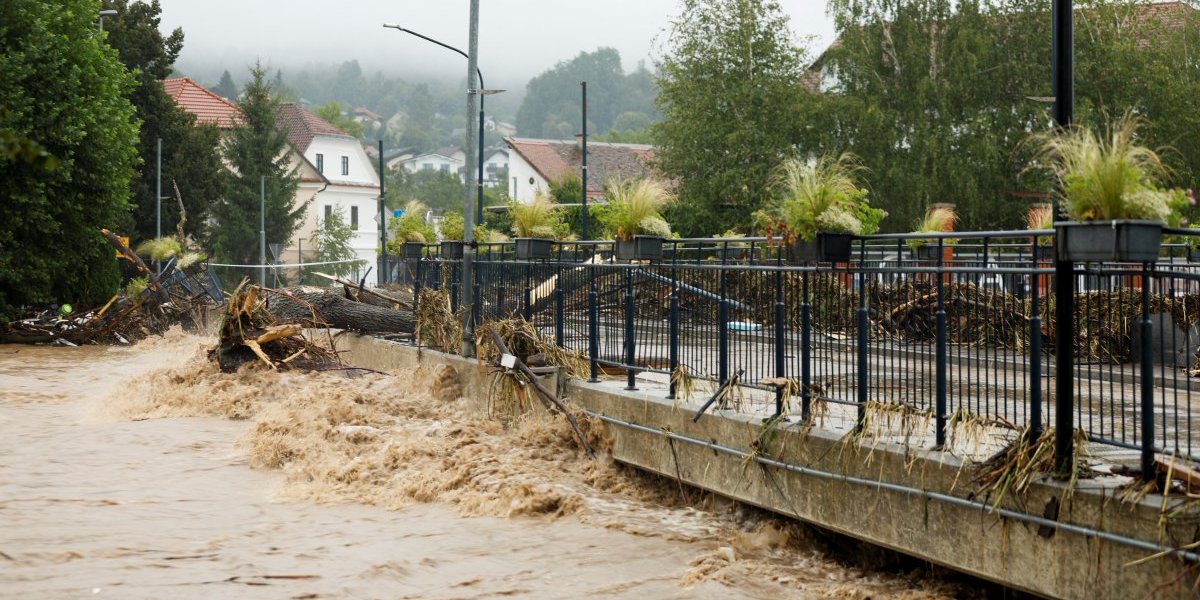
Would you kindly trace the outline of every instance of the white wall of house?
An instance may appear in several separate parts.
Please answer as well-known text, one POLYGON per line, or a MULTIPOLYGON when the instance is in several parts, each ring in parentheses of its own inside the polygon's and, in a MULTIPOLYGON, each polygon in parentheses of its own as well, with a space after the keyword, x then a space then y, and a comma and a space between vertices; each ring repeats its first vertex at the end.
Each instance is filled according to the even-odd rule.
POLYGON ((518 152, 512 152, 509 161, 509 197, 521 203, 530 203, 540 191, 549 191, 549 184, 518 152))
POLYGON ((484 167, 485 181, 485 185, 491 186, 506 185, 508 182, 499 181, 498 176, 503 174, 503 170, 507 169, 509 164, 509 159, 508 154, 502 151, 494 150, 485 157, 484 167))
POLYGON ((321 167, 321 173, 332 183, 346 183, 379 186, 379 182, 374 163, 367 155, 361 145, 356 139, 333 136, 315 136, 304 154, 306 159, 314 165, 321 167), (343 166, 347 167, 345 175, 343 166))

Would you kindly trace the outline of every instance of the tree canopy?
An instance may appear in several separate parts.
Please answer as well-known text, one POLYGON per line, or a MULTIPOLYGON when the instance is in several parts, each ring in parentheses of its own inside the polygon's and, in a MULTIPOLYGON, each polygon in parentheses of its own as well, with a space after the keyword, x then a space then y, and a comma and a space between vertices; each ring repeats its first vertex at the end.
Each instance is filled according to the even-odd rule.
POLYGON ((607 133, 624 113, 641 114, 641 120, 648 124, 656 115, 654 104, 655 89, 653 78, 643 65, 629 75, 625 74, 618 51, 612 48, 600 48, 593 52, 582 52, 571 60, 562 62, 530 80, 526 87, 526 94, 517 113, 516 126, 522 136, 567 139, 581 131, 581 81, 588 81, 588 109, 589 133, 600 135, 607 133))
POLYGON ((117 10, 117 15, 106 19, 105 28, 109 44, 116 49, 121 61, 138 81, 130 96, 142 124, 138 149, 142 165, 131 186, 133 203, 132 228, 126 230, 136 240, 157 237, 157 206, 156 202, 157 154, 156 141, 162 139, 162 192, 167 198, 162 201, 162 232, 172 232, 179 221, 179 204, 174 197, 174 183, 178 188, 187 213, 185 232, 199 239, 206 238, 203 226, 207 221, 210 207, 222 194, 220 173, 223 169, 218 152, 219 131, 211 125, 196 126, 194 117, 175 104, 162 87, 161 80, 169 76, 183 45, 183 31, 177 28, 166 37, 159 30, 161 12, 158 0, 149 3, 125 0, 104 0, 103 7, 117 10))
POLYGON ((277 119, 279 102, 262 66, 251 67, 251 80, 247 83, 237 104, 243 119, 222 146, 222 153, 231 168, 226 175, 226 193, 222 202, 213 207, 214 227, 213 242, 215 254, 221 261, 238 264, 258 264, 259 258, 260 182, 265 176, 266 243, 289 243, 302 222, 307 205, 294 202, 299 180, 298 172, 292 167, 286 131, 278 126, 277 119))
POLYGON ((134 173, 138 127, 134 109, 127 97, 136 84, 96 26, 96 4, 88 0, 64 0, 55 4, 31 0, 13 0, 0 4, 0 131, 18 142, 18 148, 31 148, 23 139, 40 147, 30 162, 27 152, 0 152, 0 244, 0 315, 10 315, 22 305, 56 302, 101 303, 118 287, 119 277, 114 252, 99 234, 100 227, 115 228, 127 217, 130 180, 134 173), (40 153, 57 158, 57 168, 47 170, 40 153), (47 82, 54 82, 53 93, 48 93, 47 82))
POLYGON ((662 171, 677 181, 679 201, 668 208, 667 217, 682 235, 710 235, 734 227, 749 226, 752 212, 763 207, 771 195, 770 179, 773 170, 792 149, 800 122, 801 92, 797 85, 803 73, 805 51, 793 41, 785 15, 776 0, 683 0, 680 19, 672 24, 669 51, 661 66, 657 103, 664 120, 653 127, 653 135, 658 144, 662 171))

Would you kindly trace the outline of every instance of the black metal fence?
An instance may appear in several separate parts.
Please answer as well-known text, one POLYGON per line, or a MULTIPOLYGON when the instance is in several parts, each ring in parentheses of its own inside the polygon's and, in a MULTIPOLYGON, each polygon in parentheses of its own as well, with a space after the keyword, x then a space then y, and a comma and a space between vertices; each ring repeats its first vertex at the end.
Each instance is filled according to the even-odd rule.
MULTIPOLYGON (((421 260, 396 261, 393 275, 418 287, 446 288, 454 310, 468 310, 477 323, 522 315, 562 346, 579 351, 590 360, 593 374, 623 372, 628 389, 636 388, 639 374, 661 373, 663 382, 682 368, 697 377, 723 384, 739 373, 738 386, 775 392, 775 412, 787 410, 782 380, 793 382, 799 418, 811 419, 815 402, 853 405, 861 422, 870 404, 903 406, 929 415, 937 447, 944 445, 951 420, 975 418, 1039 432, 1054 419, 1055 341, 1052 231, 1003 231, 928 235, 902 234, 856 238, 850 262, 792 266, 763 238, 667 240, 662 261, 630 264, 612 260, 612 242, 563 243, 549 260, 517 261, 512 244, 480 244, 475 262, 473 307, 461 307, 461 261, 441 258, 437 246, 429 246, 421 260)), ((1200 459, 1200 438, 1193 423, 1192 392, 1200 334, 1200 267, 1183 243, 1165 245, 1157 264, 1076 264, 1073 422, 1093 441, 1112 448, 1200 459)))

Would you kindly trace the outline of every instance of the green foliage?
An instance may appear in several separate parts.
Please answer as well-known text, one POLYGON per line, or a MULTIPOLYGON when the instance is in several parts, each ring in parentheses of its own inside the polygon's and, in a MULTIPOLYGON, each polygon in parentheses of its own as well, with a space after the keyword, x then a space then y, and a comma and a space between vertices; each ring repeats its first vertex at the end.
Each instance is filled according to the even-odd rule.
POLYGON ((623 70, 619 53, 614 48, 600 48, 593 52, 582 52, 571 60, 562 62, 530 80, 516 118, 516 126, 523 136, 562 139, 568 139, 581 130, 581 81, 588 81, 588 107, 589 133, 603 136, 620 121, 623 128, 648 126, 654 111, 655 88, 652 76, 641 63, 636 70, 627 76, 623 70), (625 115, 640 114, 642 118, 625 115))
POLYGON ((126 285, 122 292, 128 297, 135 299, 140 299, 142 295, 149 286, 149 280, 148 276, 144 276, 137 278, 131 279, 126 285))
POLYGON ((630 239, 635 235, 646 235, 670 238, 672 234, 670 226, 662 216, 663 209, 675 200, 674 196, 662 181, 650 177, 631 181, 611 181, 608 186, 608 205, 598 215, 601 224, 607 228, 608 234, 618 241, 630 239))
POLYGON ((532 202, 525 204, 512 201, 509 205, 509 211, 512 221, 511 231, 518 237, 561 239, 565 238, 569 232, 558 211, 557 205, 547 195, 539 194, 532 202))
POLYGON ((386 204, 391 207, 402 207, 412 201, 418 201, 435 210, 462 210, 466 190, 465 186, 457 173, 444 172, 437 170, 419 170, 411 173, 401 165, 388 170, 388 180, 386 194, 386 204))
POLYGON ((1101 133, 1085 127, 1076 127, 1060 132, 1039 136, 1042 160, 1051 165, 1059 184, 1067 215, 1074 220, 1087 221, 1119 219, 1146 219, 1166 222, 1170 216, 1173 197, 1179 195, 1157 188, 1165 170, 1157 152, 1136 142, 1140 120, 1127 113, 1101 133))
POLYGON ((414 200, 407 203, 404 208, 404 214, 399 218, 392 218, 389 222, 389 228, 393 233, 393 241, 389 243, 389 253, 399 253, 399 244, 408 243, 433 243, 436 239, 436 234, 433 228, 426 220, 429 207, 422 203, 414 200))
POLYGON ((777 169, 774 182, 782 197, 777 206, 756 213, 755 218, 759 225, 763 226, 769 236, 781 236, 786 244, 797 240, 812 241, 818 232, 846 233, 856 235, 868 235, 877 231, 880 223, 888 213, 869 204, 866 190, 860 187, 857 180, 864 169, 855 155, 844 153, 837 156, 822 156, 811 163, 797 158, 786 159, 777 169))
POLYGON ((218 95, 230 101, 235 101, 238 97, 238 90, 228 70, 224 70, 217 85, 211 90, 218 95))
POLYGON ((336 101, 331 101, 323 105, 316 107, 314 114, 350 135, 357 138, 362 139, 363 135, 363 125, 345 114, 340 103, 336 101))
MULTIPOLYGON (((927 204, 953 200, 966 228, 1019 227, 1027 206, 1011 197, 1013 191, 1051 191, 1054 183, 1040 172, 1025 170, 1032 148, 1020 144, 1032 132, 1045 131, 1050 125, 1049 105, 1030 99, 1050 95, 1050 4, 1039 0, 836 0, 830 3, 840 42, 821 57, 815 70, 825 75, 822 90, 806 110, 799 144, 803 149, 852 150, 871 168, 870 187, 891 215, 892 230, 920 219, 927 204)), ((1178 132, 1200 130, 1200 62, 1195 61, 1195 48, 1200 47, 1200 18, 1184 6, 1176 26, 1146 16, 1148 3, 1140 0, 1090 0, 1080 3, 1075 22, 1075 100, 1077 122, 1095 125, 1103 114, 1120 114, 1130 108, 1147 119, 1144 143, 1152 147, 1171 144, 1179 151, 1163 158, 1172 169, 1164 185, 1189 187, 1200 172, 1200 138, 1178 132)))
POLYGON ((116 228, 127 218, 129 186, 137 159, 138 122, 128 96, 137 84, 96 29, 97 3, 86 0, 68 0, 52 3, 35 0, 11 0, 0 4, 0 125, 6 147, 41 148, 30 152, 0 151, 0 249, 0 321, 18 311, 21 306, 54 302, 84 305, 103 302, 119 287, 119 276, 113 250, 99 234, 99 227, 116 228), (58 168, 47 169, 47 156, 58 158, 58 168))
MULTIPOLYGON (((913 233, 920 233, 935 234, 948 232, 953 230, 958 218, 954 207, 947 205, 929 206, 923 219, 919 221, 913 233)), ((927 239, 915 238, 906 240, 907 245, 915 250, 932 240, 927 239)), ((943 239, 942 244, 947 245, 955 243, 953 239, 943 239)))
MULTIPOLYGON (((340 211, 334 210, 327 216, 318 220, 316 228, 311 237, 311 241, 316 250, 314 262, 337 261, 348 260, 356 258, 357 254, 352 246, 354 232, 340 211)), ((361 261, 357 263, 349 262, 321 266, 323 272, 330 272, 337 276, 348 276, 362 266, 361 261)))
POLYGON ((178 187, 186 212, 185 234, 205 240, 208 232, 204 230, 211 208, 222 196, 222 166, 218 152, 219 132, 214 126, 195 127, 195 118, 178 106, 165 92, 160 80, 171 76, 173 66, 183 47, 184 32, 177 28, 165 36, 160 31, 160 6, 157 0, 150 3, 126 0, 103 0, 102 8, 116 10, 117 14, 104 20, 107 42, 117 51, 121 61, 137 80, 137 85, 129 96, 142 123, 138 148, 142 166, 131 187, 134 208, 132 228, 129 232, 134 239, 147 239, 158 235, 157 168, 156 140, 162 139, 162 194, 169 197, 161 202, 161 232, 173 232, 180 219, 179 201, 174 198, 174 187, 178 187))
POLYGON ((307 205, 294 202, 300 175, 291 167, 286 132, 277 125, 278 100, 273 94, 273 86, 266 78, 266 70, 260 65, 256 65, 237 105, 243 118, 222 145, 222 153, 232 169, 225 172, 227 191, 223 200, 211 209, 214 223, 212 238, 215 253, 222 261, 237 264, 257 264, 259 260, 260 180, 265 176, 265 221, 267 242, 290 244, 303 219, 307 205))
POLYGON ((806 96, 799 84, 803 77, 804 51, 793 45, 787 19, 776 0, 682 0, 679 19, 674 23, 658 79, 661 92, 656 101, 664 120, 653 127, 653 135, 660 148, 658 155, 664 175, 677 182, 678 200, 667 213, 668 220, 685 236, 705 235, 721 227, 748 227, 751 214, 765 205, 771 196, 770 177, 780 157, 790 153, 803 123, 801 109, 806 96))
POLYGON ((445 213, 439 225, 442 240, 457 241, 463 241, 465 232, 465 225, 464 218, 461 212, 450 211, 445 213))

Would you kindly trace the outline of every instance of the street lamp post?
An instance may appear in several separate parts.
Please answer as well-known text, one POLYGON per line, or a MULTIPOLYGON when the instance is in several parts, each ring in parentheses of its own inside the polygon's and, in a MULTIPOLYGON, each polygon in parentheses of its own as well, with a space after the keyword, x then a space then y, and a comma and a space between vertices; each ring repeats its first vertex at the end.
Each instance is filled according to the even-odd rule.
MULTIPOLYGON (((481 223, 483 219, 484 194, 483 189, 484 167, 484 145, 485 105, 484 96, 501 93, 505 91, 501 89, 490 89, 486 88, 481 70, 476 66, 475 72, 479 80, 479 90, 469 90, 469 93, 475 93, 479 94, 477 171, 476 182, 477 186, 476 215, 476 223, 481 223)), ((396 24, 384 24, 383 27, 395 29, 409 34, 455 52, 466 58, 470 58, 468 54, 459 49, 429 37, 396 24)))
POLYGON ((104 18, 110 16, 116 16, 118 13, 118 11, 111 9, 106 9, 98 11, 99 21, 99 29, 102 33, 104 30, 104 18))

